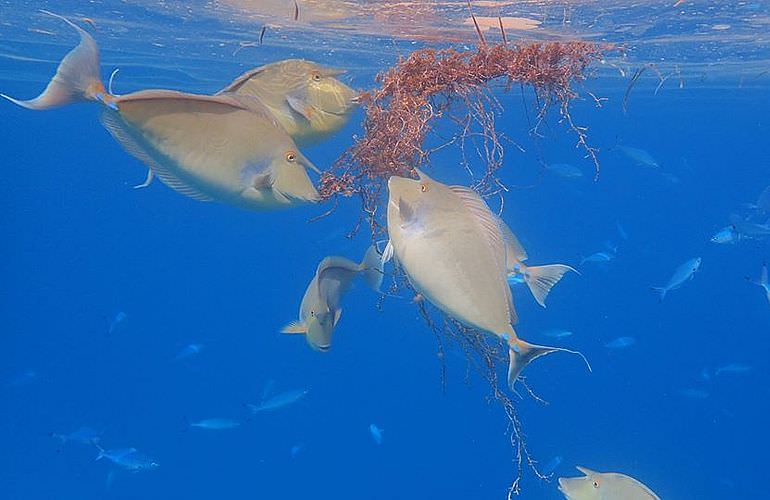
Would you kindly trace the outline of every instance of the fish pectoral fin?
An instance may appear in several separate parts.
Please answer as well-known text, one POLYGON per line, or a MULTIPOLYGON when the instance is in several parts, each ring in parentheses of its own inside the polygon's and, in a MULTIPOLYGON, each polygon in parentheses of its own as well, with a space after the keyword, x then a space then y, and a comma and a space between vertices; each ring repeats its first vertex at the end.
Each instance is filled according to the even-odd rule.
POLYGON ((290 334, 303 334, 307 333, 307 328, 305 324, 298 321, 293 321, 288 324, 282 328, 281 333, 290 334))
POLYGON ((552 265, 527 267, 524 276, 526 282, 531 292, 538 304, 544 307, 546 298, 552 288, 558 283, 565 273, 571 271, 578 272, 570 266, 558 264, 552 265))
POLYGON ((509 365, 507 377, 509 388, 513 389, 516 381, 523 370, 530 362, 538 358, 554 352, 565 352, 577 355, 581 357, 591 373, 592 370, 590 364, 585 356, 578 351, 563 348, 535 345, 514 337, 508 341, 509 345, 509 365))
POLYGON ((291 109, 308 121, 310 121, 313 113, 313 108, 309 105, 302 99, 294 95, 290 94, 285 98, 287 103, 291 109))
POLYGON ((133 189, 141 189, 149 187, 154 179, 154 173, 152 169, 153 168, 148 168, 147 174, 145 180, 140 184, 133 186, 133 189))
POLYGON ((342 309, 337 309, 334 313, 333 325, 336 327, 340 319, 342 313, 342 309))

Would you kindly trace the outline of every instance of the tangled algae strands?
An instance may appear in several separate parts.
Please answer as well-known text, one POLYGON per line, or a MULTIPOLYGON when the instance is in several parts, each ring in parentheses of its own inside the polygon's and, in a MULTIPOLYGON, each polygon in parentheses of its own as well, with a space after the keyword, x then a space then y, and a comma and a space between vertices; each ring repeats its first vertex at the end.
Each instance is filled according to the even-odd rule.
POLYGON ((575 125, 569 113, 570 102, 577 96, 574 83, 585 79, 590 65, 602 59, 605 53, 615 50, 613 46, 581 41, 524 42, 513 46, 503 43, 491 46, 482 43, 476 50, 438 49, 427 48, 415 51, 391 68, 377 76, 379 87, 360 96, 359 100, 365 111, 364 133, 338 159, 332 169, 323 173, 319 190, 323 199, 345 196, 360 195, 374 233, 379 229, 376 213, 384 183, 392 175, 410 176, 414 167, 424 165, 432 151, 424 148, 425 139, 433 128, 435 120, 445 117, 458 124, 458 133, 451 142, 458 142, 461 148, 474 126, 481 132, 474 132, 474 137, 482 137, 486 166, 485 173, 474 187, 483 195, 492 193, 497 182, 495 173, 502 163, 503 148, 495 128, 494 113, 500 107, 491 90, 491 83, 504 79, 507 89, 515 84, 532 87, 539 103, 538 122, 543 119, 552 105, 557 104, 561 116, 577 135, 579 144, 599 168, 596 151, 587 144, 585 128, 575 125), (464 116, 452 115, 453 105, 464 111, 464 116))
MULTIPOLYGON (((577 137, 578 144, 600 169, 596 152, 587 142, 586 129, 575 125, 570 115, 570 104, 578 95, 573 85, 585 79, 592 63, 602 60, 607 52, 617 50, 612 46, 580 41, 531 42, 512 45, 505 43, 489 46, 483 41, 475 50, 437 49, 428 48, 415 51, 392 67, 377 76, 378 88, 360 95, 359 100, 365 111, 364 133, 338 159, 332 169, 322 174, 319 191, 323 199, 338 201, 339 197, 360 196, 362 205, 361 221, 370 223, 372 239, 376 239, 385 232, 379 212, 387 179, 393 175, 413 177, 414 168, 426 165, 432 152, 452 144, 460 148, 464 159, 466 139, 473 138, 485 166, 483 175, 476 179, 473 186, 482 196, 488 196, 502 189, 495 172, 502 166, 503 146, 495 125, 495 113, 502 108, 492 91, 492 83, 503 81, 507 90, 516 85, 532 87, 537 100, 538 108, 536 129, 552 107, 557 107, 560 117, 577 137), (426 139, 441 118, 453 122, 457 128, 455 136, 437 148, 425 149, 426 139)), ((445 378, 444 341, 454 342, 465 353, 469 366, 485 378, 491 387, 490 399, 499 403, 508 418, 510 439, 515 452, 515 476, 508 492, 509 497, 519 493, 524 465, 528 465, 538 478, 547 479, 537 468, 523 438, 522 424, 505 383, 498 379, 498 366, 506 364, 507 348, 495 338, 465 326, 418 299, 416 303, 423 318, 435 335, 441 364, 442 384, 445 378)), ((391 288, 392 293, 407 289, 416 292, 401 271, 395 271, 391 288)), ((521 387, 538 399, 522 381, 521 387)))

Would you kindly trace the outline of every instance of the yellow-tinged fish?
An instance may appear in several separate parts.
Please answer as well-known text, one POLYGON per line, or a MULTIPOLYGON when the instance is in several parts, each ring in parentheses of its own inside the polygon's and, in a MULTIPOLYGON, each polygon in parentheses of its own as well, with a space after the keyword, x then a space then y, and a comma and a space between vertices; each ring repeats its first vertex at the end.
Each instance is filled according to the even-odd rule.
POLYGON ((357 92, 336 78, 345 71, 325 67, 312 62, 299 59, 289 59, 268 64, 244 73, 220 92, 256 97, 265 105, 294 140, 303 145, 320 141, 332 135, 346 124, 357 105, 357 92))
POLYGON ((618 473, 602 473, 593 471, 584 467, 578 466, 577 468, 585 476, 570 478, 559 478, 559 489, 564 495, 567 500, 659 500, 658 496, 646 486, 632 477, 618 473))
POLYGON ((299 314, 299 321, 293 322, 283 328, 282 333, 305 334, 307 342, 312 348, 324 352, 331 348, 331 338, 342 311, 340 303, 343 294, 347 292, 356 276, 361 275, 370 287, 378 292, 383 276, 381 259, 374 246, 368 249, 360 265, 345 258, 334 256, 327 257, 322 260, 302 299, 299 314))
POLYGON ((500 218, 499 224, 503 239, 505 243, 506 257, 506 262, 508 273, 508 278, 520 276, 524 279, 537 303, 544 307, 546 298, 550 291, 560 280, 567 271, 578 272, 569 265, 558 264, 538 266, 528 266, 523 262, 528 259, 528 255, 516 236, 500 218))
POLYGON ((65 18, 49 13, 65 21, 80 34, 80 44, 61 61, 56 74, 41 95, 34 99, 22 101, 3 95, 7 99, 23 107, 35 110, 48 109, 80 101, 98 101, 105 105, 102 121, 116 140, 130 153, 148 166, 154 174, 175 190, 202 201, 216 200, 248 208, 257 209, 317 201, 319 196, 307 173, 306 168, 317 170, 299 151, 296 144, 259 100, 246 95, 222 94, 214 96, 198 95, 166 90, 147 90, 120 96, 107 93, 99 76, 99 49, 94 39, 85 31, 65 18))
POLYGON ((387 260, 394 256, 417 291, 441 310, 465 324, 504 338, 509 346, 508 384, 512 387, 524 367, 536 358, 558 350, 573 352, 564 349, 534 345, 518 338, 512 325, 517 323, 517 317, 506 277, 508 271, 506 243, 499 221, 486 204, 473 190, 460 186, 448 186, 434 180, 418 170, 419 180, 393 176, 388 180, 389 194, 387 223, 390 240, 383 259, 387 260))

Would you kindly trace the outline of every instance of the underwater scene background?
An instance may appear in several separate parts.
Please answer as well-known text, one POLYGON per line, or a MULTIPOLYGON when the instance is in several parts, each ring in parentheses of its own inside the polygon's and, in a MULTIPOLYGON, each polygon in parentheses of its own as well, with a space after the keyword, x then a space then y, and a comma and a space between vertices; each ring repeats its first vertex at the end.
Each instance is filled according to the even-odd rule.
MULTIPOLYGON (((334 254, 358 261, 372 241, 367 227, 348 237, 362 213, 357 198, 342 198, 331 215, 312 221, 332 204, 260 212, 192 200, 158 183, 136 191, 147 171, 100 126, 95 103, 78 104, 38 114, 0 101, 0 144, 5 172, 0 181, 3 242, 0 251, 0 499, 333 498, 337 499, 504 498, 517 471, 506 416, 458 344, 444 341, 444 356, 406 289, 380 298, 360 282, 347 294, 331 352, 314 352, 301 336, 279 333, 296 316, 301 298, 321 259, 334 254), (151 470, 128 471, 96 459, 97 446, 60 437, 85 426, 94 430, 103 449, 135 448, 153 459, 151 470), (245 405, 298 389, 307 393, 279 409, 251 414, 245 405), (189 423, 214 417, 239 421, 236 429, 212 430, 193 428, 189 423)), ((527 385, 545 404, 521 389, 514 397, 529 452, 551 480, 538 480, 525 463, 520 498, 562 499, 555 478, 576 475, 575 465, 632 475, 665 499, 763 498, 768 444, 770 305, 763 289, 754 285, 768 256, 767 235, 755 234, 722 245, 709 240, 722 229, 745 219, 766 228, 757 199, 770 182, 769 2, 670 2, 616 2, 471 2, 476 14, 531 19, 508 32, 509 40, 581 39, 621 44, 625 50, 593 66, 570 111, 599 151, 600 173, 575 145, 576 136, 553 111, 535 137, 530 131, 537 104, 530 89, 498 85, 497 130, 510 139, 499 176, 509 191, 488 201, 522 240, 533 263, 565 263, 579 270, 564 277, 541 308, 523 284, 511 285, 520 320, 515 331, 532 342, 580 350, 592 364, 590 373, 578 357, 560 353, 535 361, 525 372, 527 385), (661 300, 649 287, 665 285, 678 266, 697 256, 703 261, 695 276, 661 300), (643 149, 658 165, 645 164, 625 148, 643 149), (652 62, 636 81, 629 85, 634 72, 652 62)), ((465 2, 297 2, 276 2, 0 1, 0 92, 24 99, 37 96, 78 37, 71 27, 39 10, 52 10, 89 30, 102 49, 102 77, 120 67, 113 84, 118 94, 154 87, 212 94, 248 69, 286 58, 302 58, 348 71, 339 78, 355 89, 373 89, 376 75, 420 47, 472 47, 479 42, 465 2)), ((362 133, 362 110, 334 138, 301 150, 323 171, 362 133)), ((426 172, 447 184, 470 184, 455 147, 436 151, 426 172)))

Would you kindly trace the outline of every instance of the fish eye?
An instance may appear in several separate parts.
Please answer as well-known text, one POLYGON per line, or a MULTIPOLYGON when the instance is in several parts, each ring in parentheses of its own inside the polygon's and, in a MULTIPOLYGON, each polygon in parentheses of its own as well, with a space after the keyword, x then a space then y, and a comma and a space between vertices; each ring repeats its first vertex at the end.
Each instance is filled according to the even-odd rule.
POLYGON ((594 488, 598 489, 599 487, 599 483, 596 481, 594 481, 593 484, 594 488))
POLYGON ((429 190, 428 185, 426 183, 422 183, 420 187, 421 192, 425 193, 426 192, 429 190))
POLYGON ((321 80, 321 77, 320 73, 316 72, 313 72, 312 75, 312 79, 317 82, 321 80))
POLYGON ((285 157, 286 161, 292 163, 296 161, 297 156, 295 152, 291 151, 290 151, 286 153, 285 157))

